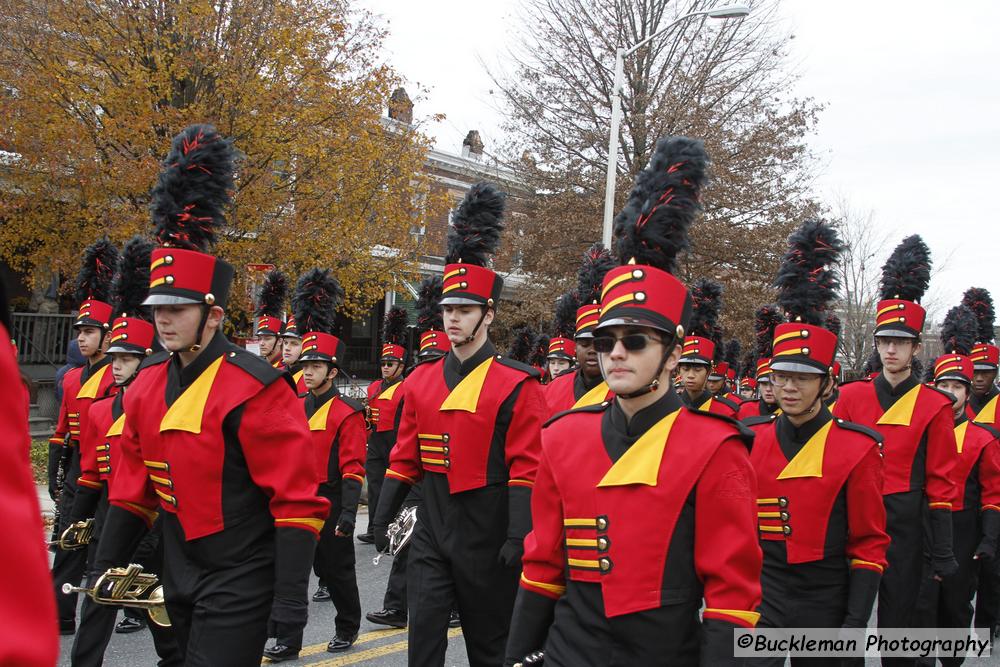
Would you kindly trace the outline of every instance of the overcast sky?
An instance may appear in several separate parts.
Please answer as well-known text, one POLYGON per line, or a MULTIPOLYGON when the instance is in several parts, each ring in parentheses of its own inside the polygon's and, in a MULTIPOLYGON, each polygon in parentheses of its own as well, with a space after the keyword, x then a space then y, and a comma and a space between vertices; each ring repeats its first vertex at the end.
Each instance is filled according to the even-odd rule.
MULTIPOLYGON (((792 64, 801 75, 796 93, 826 104, 816 135, 809 142, 822 159, 822 170, 815 194, 828 203, 843 195, 855 209, 874 212, 874 222, 891 233, 892 246, 908 233, 922 234, 938 266, 947 259, 946 269, 936 274, 930 290, 946 306, 954 305, 968 286, 987 287, 1000 307, 1000 202, 1000 167, 1000 3, 978 0, 950 3, 922 1, 900 2, 784 0, 781 13, 792 34, 792 64)), ((419 86, 430 89, 414 110, 417 117, 443 112, 447 120, 429 128, 441 149, 458 152, 467 130, 479 129, 488 151, 500 141, 498 99, 491 95, 491 82, 481 62, 500 67, 520 1, 516 0, 427 0, 418 3, 401 0, 361 0, 361 4, 383 16, 391 33, 387 44, 392 64, 406 79, 412 97, 419 86)))

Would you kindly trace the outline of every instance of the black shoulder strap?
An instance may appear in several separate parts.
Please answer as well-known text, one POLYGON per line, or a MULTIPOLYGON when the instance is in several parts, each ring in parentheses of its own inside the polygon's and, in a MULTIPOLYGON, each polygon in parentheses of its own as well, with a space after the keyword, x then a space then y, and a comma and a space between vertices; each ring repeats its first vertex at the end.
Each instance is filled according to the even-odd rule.
POLYGON ((576 408, 573 408, 557 413, 546 421, 543 425, 543 428, 549 425, 564 416, 569 414, 582 413, 590 413, 603 412, 609 404, 608 400, 604 402, 576 408))
POLYGON ((505 357, 501 355, 494 356, 494 358, 497 362, 503 365, 523 372, 536 379, 541 379, 541 373, 533 367, 527 364, 505 357))
POLYGON ((749 450, 752 445, 756 433, 742 423, 734 419, 724 415, 696 409, 685 406, 685 409, 695 414, 723 421, 733 426, 737 431, 739 436, 749 450))
POLYGON ((866 426, 838 418, 833 418, 836 425, 842 428, 864 434, 880 444, 883 442, 883 437, 879 432, 866 426))

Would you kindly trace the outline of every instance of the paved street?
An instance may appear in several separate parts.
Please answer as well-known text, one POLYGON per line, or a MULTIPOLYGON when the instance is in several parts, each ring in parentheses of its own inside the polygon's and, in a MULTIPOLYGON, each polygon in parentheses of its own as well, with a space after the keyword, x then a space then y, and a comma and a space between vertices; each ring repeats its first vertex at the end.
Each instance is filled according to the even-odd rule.
MULTIPOLYGON (((304 665, 330 667, 346 665, 369 665, 383 667, 406 665, 407 636, 405 630, 388 629, 380 630, 363 618, 359 639, 351 650, 342 654, 326 653, 326 645, 333 635, 334 610, 331 602, 310 602, 310 618, 305 633, 304 647, 299 660, 281 663, 285 665, 304 665)), ((358 579, 363 613, 380 609, 390 565, 389 559, 383 559, 378 566, 373 565, 374 546, 356 543, 358 579)), ((105 667, 141 667, 155 665, 155 652, 148 632, 144 631, 127 635, 115 634, 106 652, 105 667)), ((454 667, 468 665, 460 629, 450 630, 447 666, 454 667)), ((69 666, 69 652, 73 637, 62 637, 59 667, 69 666)), ((358 529, 364 531, 369 517, 363 507, 358 519, 358 529)), ((314 576, 309 593, 315 591, 316 581, 314 576)))

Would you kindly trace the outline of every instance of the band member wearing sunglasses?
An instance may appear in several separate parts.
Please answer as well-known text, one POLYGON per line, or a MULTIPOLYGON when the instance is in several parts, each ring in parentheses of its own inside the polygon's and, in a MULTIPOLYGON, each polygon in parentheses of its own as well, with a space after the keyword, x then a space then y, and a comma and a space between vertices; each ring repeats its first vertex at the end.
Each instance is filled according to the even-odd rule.
MULTIPOLYGON (((763 555, 761 620, 757 627, 866 628, 886 563, 887 538, 881 492, 882 478, 879 434, 870 429, 832 417, 822 398, 830 383, 838 336, 817 324, 836 295, 833 270, 842 245, 834 229, 824 222, 808 221, 792 235, 778 278, 779 304, 795 321, 775 327, 770 374, 781 413, 748 418, 744 423, 756 432, 751 457, 758 483, 757 514, 763 555)), ((800 664, 842 665, 841 658, 808 658, 800 664)), ((785 657, 754 660, 759 665, 783 665, 785 657)), ((803 659, 792 657, 792 665, 803 659)))
POLYGON ((578 273, 578 285, 576 295, 581 305, 576 309, 574 338, 577 369, 574 373, 554 378, 545 388, 549 417, 572 408, 596 404, 608 399, 611 393, 601 375, 596 352, 592 345, 593 331, 597 323, 600 309, 599 302, 601 284, 605 275, 615 264, 608 250, 596 242, 586 253, 578 273))
MULTIPOLYGON (((408 319, 407 311, 399 307, 393 307, 386 314, 383 327, 383 342, 380 361, 382 379, 372 382, 367 388, 367 411, 370 432, 365 463, 366 476, 368 483, 368 503, 370 508, 377 508, 379 496, 389 460, 389 454, 396 441, 396 416, 400 398, 399 389, 404 373, 406 354, 405 344, 408 319)), ((369 525, 368 532, 358 535, 358 541, 370 545, 374 539, 369 525)))
POLYGON ((528 366, 499 356, 488 335, 502 288, 502 278, 485 266, 499 241, 505 197, 490 184, 474 184, 457 211, 449 232, 449 251, 443 279, 443 325, 453 348, 443 359, 418 365, 407 379, 397 438, 373 523, 376 547, 383 552, 388 546, 387 529, 414 483, 420 483, 423 500, 410 544, 407 587, 409 633, 408 662, 415 667, 443 665, 453 600, 457 602, 470 665, 496 665, 502 662, 521 563, 523 539, 530 527, 530 498, 540 447, 540 428, 545 405, 537 373, 528 366))
POLYGON ((684 407, 672 389, 670 378, 680 359, 684 328, 690 317, 691 295, 674 275, 676 253, 686 245, 686 230, 693 217, 707 161, 701 142, 673 137, 659 142, 649 166, 641 175, 615 225, 620 255, 635 262, 615 268, 605 276, 594 346, 614 400, 561 413, 545 426, 539 470, 532 498, 532 531, 526 540, 523 572, 507 652, 508 666, 541 649, 546 665, 726 665, 740 662, 733 658, 733 628, 753 626, 757 619, 761 554, 756 535, 756 484, 746 448, 752 434, 733 420, 684 407))
MULTIPOLYGON (((887 531, 891 539, 887 554, 888 566, 879 585, 878 627, 910 628, 923 573, 925 541, 929 544, 933 574, 943 578, 958 571, 952 544, 952 506, 957 497, 956 485, 951 476, 957 453, 950 397, 918 381, 911 371, 913 360, 920 350, 920 336, 926 314, 918 302, 930 281, 930 252, 919 236, 910 236, 898 246, 883 267, 882 300, 878 303, 874 336, 882 370, 873 378, 843 385, 833 415, 877 430, 883 438, 883 498, 887 514, 887 531)), ((909 658, 882 658, 883 665, 914 664, 909 658)))

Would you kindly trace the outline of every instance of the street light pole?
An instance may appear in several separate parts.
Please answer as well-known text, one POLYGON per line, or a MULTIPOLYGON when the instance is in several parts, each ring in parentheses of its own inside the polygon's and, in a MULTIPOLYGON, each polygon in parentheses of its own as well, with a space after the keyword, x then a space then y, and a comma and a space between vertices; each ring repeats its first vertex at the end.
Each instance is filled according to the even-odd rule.
POLYGON ((612 98, 612 112, 609 138, 608 159, 602 233, 602 242, 606 248, 611 248, 612 228, 617 170, 618 138, 622 114, 621 103, 621 91, 624 75, 624 59, 657 37, 690 18, 701 16, 720 19, 741 18, 749 14, 749 8, 742 5, 727 5, 718 8, 689 13, 678 18, 660 30, 627 49, 619 48, 616 52, 612 98))

